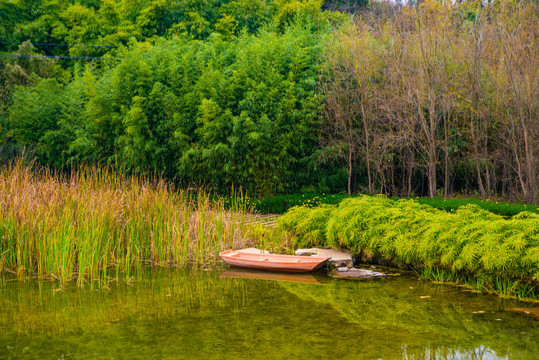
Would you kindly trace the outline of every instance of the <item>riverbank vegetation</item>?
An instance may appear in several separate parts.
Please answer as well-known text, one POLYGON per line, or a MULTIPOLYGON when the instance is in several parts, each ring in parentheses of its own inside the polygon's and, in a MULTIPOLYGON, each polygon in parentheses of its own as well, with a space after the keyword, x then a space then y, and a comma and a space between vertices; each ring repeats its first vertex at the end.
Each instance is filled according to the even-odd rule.
MULTIPOLYGON (((59 1, 16 0, 0 3, 0 195, 0 266, 23 277, 38 275, 79 282, 130 274, 144 264, 206 264, 224 247, 238 247, 250 239, 253 231, 241 222, 243 211, 198 189, 194 194, 177 188, 209 189, 223 196, 238 188, 250 195, 239 203, 270 211, 301 203, 281 219, 281 227, 294 234, 297 244, 346 247, 370 257, 414 268, 425 277, 473 282, 475 287, 520 296, 537 296, 537 215, 525 209, 539 200, 539 3, 527 1, 423 1, 407 6, 365 1, 272 0, 118 1, 103 0, 59 1), (31 154, 39 165, 35 171, 21 165, 4 165, 23 154, 31 154), (399 200, 368 196, 344 199, 356 193, 431 199, 399 200), (480 197, 479 207, 465 204, 476 200, 449 200, 461 194, 480 197), (321 193, 305 200, 284 194, 321 193), (260 199, 282 194, 277 203, 260 199), (154 182, 145 175, 160 174, 154 182), (529 204, 508 205, 510 200, 529 204)), ((256 237, 270 242, 268 233, 256 237)))
POLYGON ((211 200, 203 190, 177 190, 164 180, 157 178, 150 180, 135 176, 125 177, 106 169, 89 167, 63 177, 45 169, 33 169, 18 162, 0 168, 0 270, 16 273, 19 278, 40 277, 57 279, 62 284, 75 279, 80 286, 89 281, 106 281, 119 278, 129 278, 148 264, 155 266, 203 266, 217 263, 219 251, 253 245, 271 248, 273 240, 262 230, 246 223, 244 202, 240 199, 226 210, 222 200, 211 200))
POLYGON ((385 194, 403 197, 422 196, 450 198, 453 194, 477 194, 482 200, 497 198, 538 203, 539 105, 539 3, 526 1, 475 1, 455 2, 427 0, 412 6, 399 6, 388 3, 336 1, 324 4, 318 0, 149 1, 42 1, 20 0, 0 3, 0 88, 0 156, 8 159, 24 150, 34 152, 40 163, 65 171, 83 164, 119 164, 130 173, 156 172, 175 182, 208 186, 221 193, 240 187, 257 197, 300 192, 385 194), (333 10, 355 10, 355 15, 333 10))
MULTIPOLYGON (((259 211, 265 213, 284 214, 290 209, 295 206, 304 206, 311 207, 326 204, 334 205, 338 204, 343 200, 358 195, 349 195, 342 193, 336 194, 314 193, 307 193, 303 194, 281 195, 266 197, 259 200, 253 199, 249 199, 249 203, 255 211, 259 211)), ((505 202, 500 199, 488 199, 482 200, 468 197, 464 198, 449 198, 437 197, 433 198, 424 197, 402 198, 402 199, 412 199, 419 203, 431 206, 441 210, 452 211, 469 204, 473 204, 483 209, 502 216, 509 217, 519 214, 520 212, 527 211, 539 214, 539 206, 516 203, 505 202)), ((392 200, 399 200, 400 198, 393 197, 392 200)))
POLYGON ((476 289, 496 292, 505 295, 534 298, 539 298, 539 214, 523 212, 508 219, 481 209, 474 205, 468 205, 451 212, 444 211, 409 200, 394 201, 384 196, 361 196, 344 200, 337 206, 326 205, 313 208, 296 206, 278 220, 278 226, 292 234, 294 243, 300 247, 325 246, 350 249, 366 262, 379 262, 416 270, 425 279, 466 283, 476 289))

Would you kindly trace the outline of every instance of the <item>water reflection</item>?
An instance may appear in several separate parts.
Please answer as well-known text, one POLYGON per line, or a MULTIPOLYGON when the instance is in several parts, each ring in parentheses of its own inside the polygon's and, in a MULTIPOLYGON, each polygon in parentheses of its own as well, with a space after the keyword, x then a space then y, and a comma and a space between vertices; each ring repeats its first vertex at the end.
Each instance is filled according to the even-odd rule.
POLYGON ((305 282, 270 281, 253 278, 253 274, 240 273, 232 272, 207 271, 157 272, 149 274, 130 285, 124 283, 112 284, 110 290, 71 287, 57 291, 57 283, 37 282, 21 283, 10 281, 0 284, 0 359, 68 358, 140 358, 171 359, 185 358, 238 359, 332 358, 387 359, 496 359, 501 358, 536 359, 539 354, 539 323, 527 316, 505 311, 506 308, 530 307, 516 301, 464 292, 452 287, 425 284, 403 277, 365 282, 334 280, 322 286, 305 282))
POLYGON ((323 270, 319 272, 302 273, 286 272, 280 272, 268 271, 244 268, 231 267, 220 275, 221 278, 235 278, 252 279, 276 281, 287 282, 303 283, 320 285, 329 284, 331 280, 323 270))

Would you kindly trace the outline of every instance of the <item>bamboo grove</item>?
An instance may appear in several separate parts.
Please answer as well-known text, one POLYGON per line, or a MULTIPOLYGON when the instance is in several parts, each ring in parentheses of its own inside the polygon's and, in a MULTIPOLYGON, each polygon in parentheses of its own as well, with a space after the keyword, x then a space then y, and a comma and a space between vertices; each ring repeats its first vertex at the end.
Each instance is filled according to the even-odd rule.
POLYGON ((0 66, 0 155, 4 161, 24 151, 34 153, 40 163, 66 171, 82 164, 109 164, 130 172, 157 173, 185 184, 202 184, 222 193, 239 186, 258 196, 299 192, 338 192, 385 193, 393 196, 475 194, 483 198, 502 197, 537 203, 539 176, 539 5, 533 1, 422 1, 412 6, 397 6, 389 3, 336 1, 324 4, 316 0, 109 1, 105 0, 55 1, 21 0, 0 4, 0 66))

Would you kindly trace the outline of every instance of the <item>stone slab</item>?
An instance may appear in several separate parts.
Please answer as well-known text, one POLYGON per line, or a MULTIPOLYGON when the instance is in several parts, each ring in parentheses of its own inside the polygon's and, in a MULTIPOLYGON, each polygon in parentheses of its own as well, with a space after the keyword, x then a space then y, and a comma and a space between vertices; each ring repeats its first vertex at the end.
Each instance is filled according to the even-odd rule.
POLYGON ((308 256, 317 255, 317 248, 312 248, 308 249, 298 249, 295 251, 295 255, 300 256, 308 256))
POLYGON ((309 249, 300 249, 296 250, 295 254, 301 256, 310 256, 314 255, 317 256, 330 257, 329 261, 332 266, 336 268, 342 267, 346 267, 350 268, 354 265, 352 255, 346 251, 330 249, 311 248, 309 249))
POLYGON ((388 276, 385 274, 380 272, 369 270, 352 268, 345 272, 339 271, 333 271, 329 273, 332 277, 344 279, 350 279, 359 280, 363 279, 382 278, 388 276))

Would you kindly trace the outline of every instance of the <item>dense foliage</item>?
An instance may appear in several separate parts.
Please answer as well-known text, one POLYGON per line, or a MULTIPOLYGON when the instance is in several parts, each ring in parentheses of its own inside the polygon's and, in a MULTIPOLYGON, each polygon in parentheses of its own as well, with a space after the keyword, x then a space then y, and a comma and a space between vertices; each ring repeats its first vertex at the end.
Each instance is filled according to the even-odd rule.
POLYGON ((474 205, 468 205, 453 212, 442 211, 410 200, 393 201, 384 196, 361 196, 344 200, 337 206, 326 205, 313 208, 296 206, 278 220, 278 226, 294 235, 295 243, 299 246, 327 246, 347 248, 362 254, 364 259, 374 258, 402 266, 406 266, 438 273, 445 271, 453 276, 474 280, 477 287, 496 290, 497 283, 509 286, 506 292, 512 295, 527 296, 537 296, 539 276, 539 214, 525 212, 508 219, 481 209, 474 205))
POLYGON ((176 176, 185 183, 203 183, 219 191, 228 191, 233 184, 244 184, 250 192, 272 193, 285 191, 307 181, 306 177, 315 175, 306 169, 298 174, 294 171, 306 163, 317 141, 311 135, 317 130, 316 55, 319 50, 317 38, 304 30, 291 28, 283 34, 265 33, 255 38, 245 34, 229 42, 218 36, 204 42, 181 39, 164 40, 151 47, 137 46, 120 54, 124 57, 117 65, 99 69, 76 70, 72 81, 64 87, 51 80, 41 80, 33 88, 17 87, 13 93, 13 102, 8 111, 9 128, 19 144, 33 145, 40 158, 49 165, 60 168, 82 161, 119 163, 128 168, 161 172, 170 177, 176 176))
POLYGON ((41 163, 66 171, 81 163, 113 164, 119 169, 139 173, 156 172, 186 184, 204 184, 223 194, 241 186, 257 197, 294 192, 340 192, 384 193, 393 196, 450 196, 455 193, 476 193, 483 199, 499 197, 538 203, 539 190, 539 46, 539 3, 526 1, 454 2, 427 0, 404 6, 362 1, 280 0, 144 0, 17 0, 0 3, 0 55, 5 56, 0 63, 0 158, 6 159, 23 150, 36 155, 41 163), (354 17, 333 10, 360 11, 354 17))
MULTIPOLYGON (((259 26, 245 25, 238 34, 224 33, 217 26, 201 41, 196 37, 177 34, 152 40, 153 44, 139 43, 133 37, 127 47, 114 49, 115 58, 84 66, 76 64, 67 77, 52 60, 46 59, 47 74, 32 71, 25 62, 42 60, 22 58, 15 64, 7 64, 4 73, 14 72, 17 67, 33 75, 18 83, 8 76, 3 80, 11 85, 9 106, 5 106, 3 125, 4 143, 32 149, 43 163, 56 168, 67 169, 79 163, 107 163, 132 171, 159 173, 187 184, 203 184, 219 192, 228 192, 234 186, 241 186, 253 194, 271 194, 300 189, 303 185, 326 181, 316 173, 316 164, 312 157, 318 144, 320 98, 316 91, 323 40, 321 26, 329 23, 320 19, 320 3, 304 2, 300 8, 291 7, 294 3, 282 1, 275 4, 273 28, 269 26, 251 35, 259 26)), ((19 51, 33 52, 32 45, 25 43, 19 51)))
MULTIPOLYGON (((205 39, 213 32, 218 32, 229 36, 244 30, 252 32, 271 21, 273 16, 280 13, 278 4, 292 3, 286 0, 274 3, 268 0, 194 0, 190 1, 180 0, 167 1, 161 0, 123 0, 119 1, 109 0, 14 0, 0 3, 0 37, 2 41, 15 43, 30 40, 34 43, 43 44, 94 45, 113 47, 127 44, 132 38, 141 41, 154 41, 161 37, 175 35, 184 36, 194 39, 205 39)), ((51 55, 100 56, 111 52, 115 48, 99 47, 52 47, 41 45, 42 49, 51 55)), ((16 48, 16 45, 3 43, 3 48, 16 48)))

